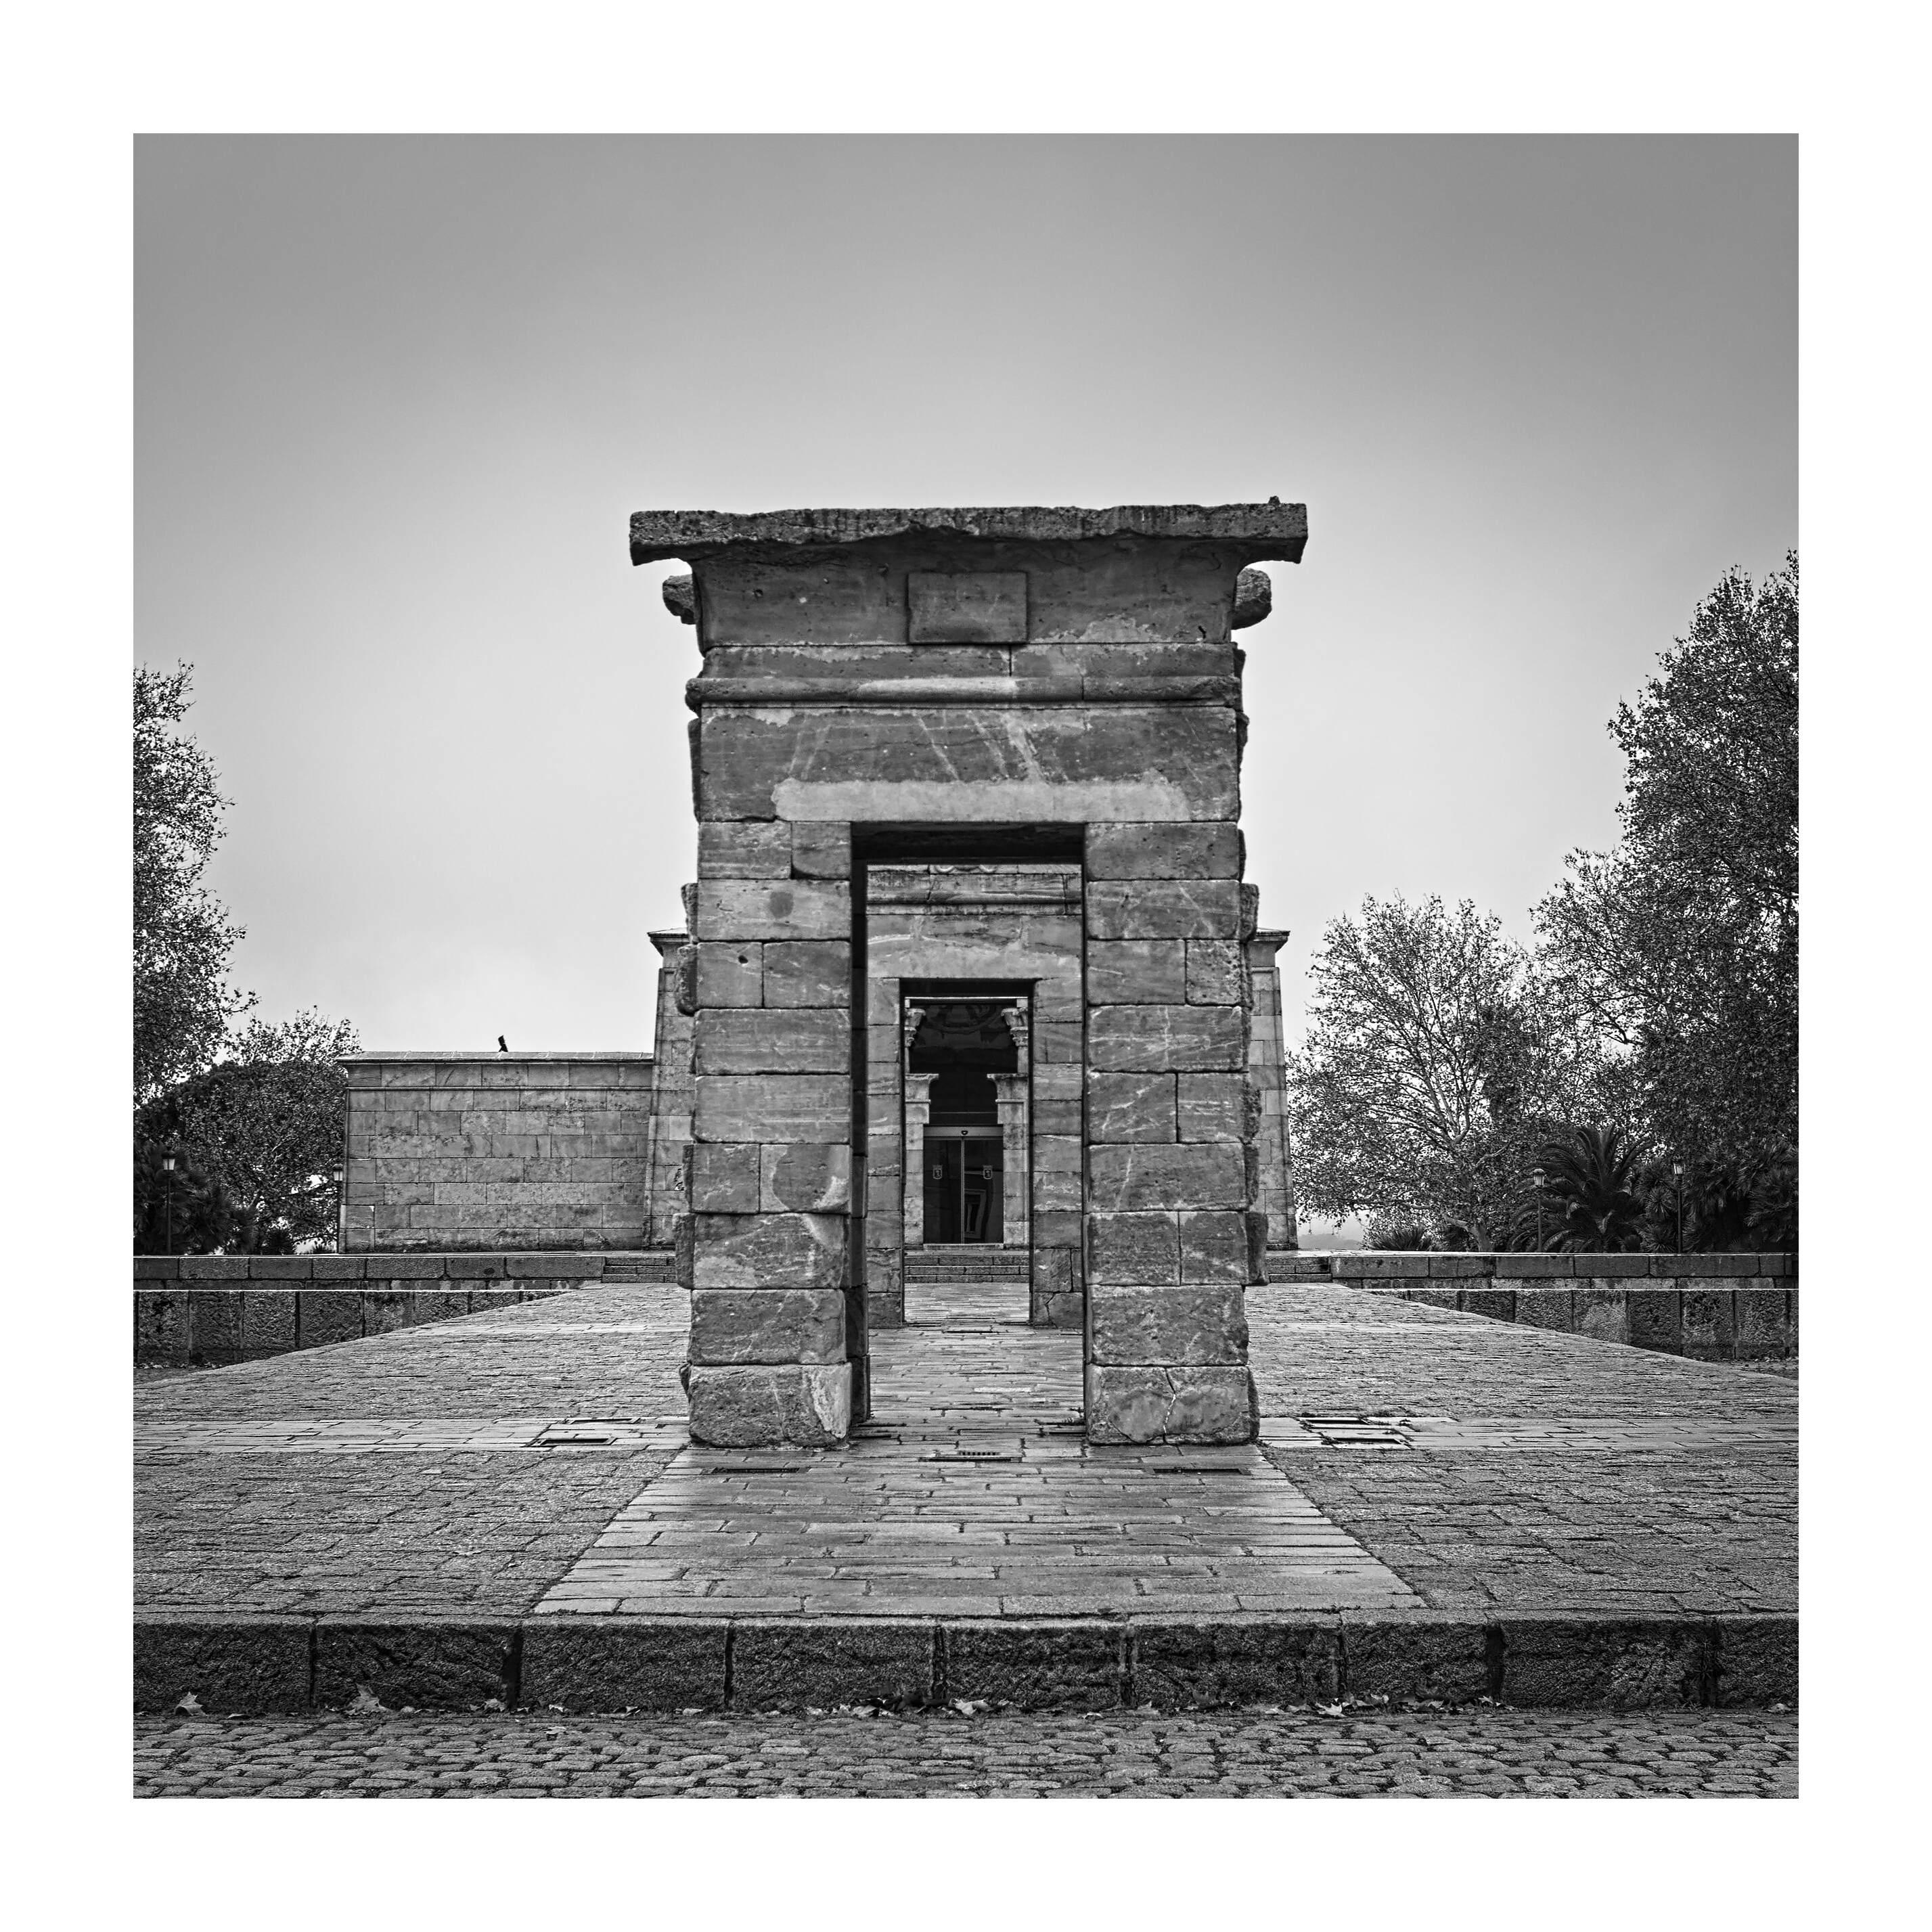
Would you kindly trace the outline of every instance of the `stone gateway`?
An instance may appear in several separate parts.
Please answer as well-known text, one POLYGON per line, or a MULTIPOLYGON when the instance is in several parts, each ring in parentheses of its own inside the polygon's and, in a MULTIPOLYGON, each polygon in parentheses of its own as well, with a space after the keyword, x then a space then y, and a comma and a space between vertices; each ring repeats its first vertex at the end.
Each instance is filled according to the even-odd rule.
POLYGON ((907 1279, 1023 1280, 1030 1322, 1082 1331, 1087 1437, 1096 1443, 1241 1443, 1256 1434, 1244 1291, 1264 1278, 1265 1249, 1292 1245, 1274 933, 1260 932, 1239 828, 1242 658, 1232 632, 1268 614, 1270 586, 1255 562, 1300 559, 1305 510, 1274 502, 1222 506, 639 513, 630 526, 632 561, 682 560, 664 601, 695 632, 703 668, 687 686, 698 877, 685 891, 686 930, 652 934, 662 956, 655 1058, 643 1076, 580 1054, 552 1075, 504 1057, 365 1056, 351 1064, 346 1244, 370 1247, 674 1246, 692 1309, 687 1392, 694 1441, 743 1446, 836 1443, 870 1412, 868 1335, 904 1322, 907 1279), (543 1200, 541 1243, 520 1237, 533 1186, 543 1200), (466 1220, 444 1213, 438 1187, 461 1190, 466 1220))

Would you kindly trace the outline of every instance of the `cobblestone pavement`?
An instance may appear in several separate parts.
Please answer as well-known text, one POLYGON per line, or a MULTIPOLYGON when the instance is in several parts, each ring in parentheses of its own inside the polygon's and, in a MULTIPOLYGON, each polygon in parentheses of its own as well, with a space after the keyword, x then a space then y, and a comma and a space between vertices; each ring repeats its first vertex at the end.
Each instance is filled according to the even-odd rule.
POLYGON ((846 1450, 786 1454, 682 1450, 684 1298, 674 1287, 621 1286, 136 1388, 136 1602, 144 1609, 246 1611, 586 1609, 823 1609, 932 1612, 1385 1605, 1414 1600, 1451 1610, 1786 1610, 1796 1607, 1796 1385, 1789 1382, 1337 1288, 1283 1284, 1250 1293, 1252 1362, 1262 1396, 1263 1450, 1085 1450, 1078 1441, 1078 1336, 1024 1327, 1012 1289, 935 1289, 914 1305, 920 1322, 875 1336, 878 1422, 846 1450))
POLYGON ((136 1796, 1247 1797, 1796 1797, 1798 1719, 1789 1713, 1660 1712, 1617 1716, 1481 1709, 1444 1714, 1243 1712, 1168 1714, 1130 1711, 1076 1718, 1007 1713, 562 1720, 522 1714, 474 1718, 385 1716, 236 1720, 142 1719, 134 1726, 136 1796))

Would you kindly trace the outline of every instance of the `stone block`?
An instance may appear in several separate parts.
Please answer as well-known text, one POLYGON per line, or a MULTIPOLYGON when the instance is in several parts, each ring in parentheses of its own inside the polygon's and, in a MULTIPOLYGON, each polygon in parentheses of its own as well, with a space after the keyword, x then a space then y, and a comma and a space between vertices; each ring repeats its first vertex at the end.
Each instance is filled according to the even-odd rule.
POLYGON ((1522 1253, 1498 1253, 1490 1258, 1492 1274, 1498 1280, 1522 1278, 1546 1280, 1570 1277, 1576 1271, 1570 1255, 1532 1251, 1522 1253))
POLYGON ((1086 832, 1086 872, 1089 878, 1104 880, 1164 879, 1200 880, 1238 878, 1242 866, 1239 827, 1229 823, 1090 824, 1086 832))
POLYGON ((367 1695, 392 1710, 406 1706, 424 1710, 479 1710, 492 1700, 507 1706, 516 1696, 514 1660, 516 1625, 418 1614, 393 1622, 322 1617, 316 1627, 314 1702, 318 1708, 342 1708, 367 1695))
POLYGON ((139 1282, 159 1281, 174 1282, 180 1278, 180 1257, 171 1256, 137 1256, 134 1258, 134 1279, 139 1282))
POLYGON ((1042 1216, 1050 1213, 1064 1212, 1077 1216, 1082 1205, 1082 1185, 1078 1172, 1036 1166, 1032 1179, 1031 1194, 1035 1234, 1037 1238, 1042 1216))
POLYGON ((700 880, 692 908, 692 937, 698 940, 772 940, 782 941, 849 939, 852 925, 849 885, 843 881, 700 880))
POLYGON ((297 1310, 299 1346, 305 1348, 361 1339, 364 1334, 361 1288, 351 1284, 337 1287, 309 1288, 301 1292, 297 1310))
POLYGON ((1240 1145, 1222 1142, 1167 1145, 1137 1143, 1092 1147, 1088 1155, 1089 1205, 1096 1214, 1169 1208, 1220 1208, 1245 1210, 1250 1198, 1245 1164, 1240 1145))
POLYGON ((980 571, 910 572, 907 574, 907 639, 913 644, 947 644, 1024 645, 1028 638, 1028 576, 1024 571, 980 571))
POLYGON ((852 1150, 844 1143, 806 1142, 767 1144, 762 1149, 760 1208, 765 1212, 790 1211, 812 1214, 842 1211, 850 1206, 852 1150))
POLYGON ((629 1710, 669 1713, 722 1708, 725 1700, 727 1628, 723 1620, 556 1615, 532 1618, 524 1627, 519 1702, 522 1708, 588 1714, 629 1710))
POLYGON ((1042 1246, 1078 1250, 1084 1214, 1077 1208, 1042 1208, 1039 1204, 1039 1196, 1036 1192, 1035 1210, 1031 1222, 1034 1243, 1042 1246))
POLYGON ((1430 1276, 1432 1256, 1424 1251, 1369 1250, 1339 1253, 1334 1257, 1334 1274, 1338 1280, 1358 1281, 1426 1279, 1430 1276))
MULTIPOLYGON (((944 1623, 941 1629, 946 1694, 950 1700, 1005 1701, 1028 1710, 1093 1710, 1118 1707, 1121 1702, 1127 1636, 1124 1625, 1095 1620, 1042 1621, 988 1619, 944 1623)), ((1130 1610, 1135 1600, 1129 1592, 1114 1609, 1130 1610)))
POLYGON ((848 1222, 846 1216, 788 1214, 693 1214, 694 1289, 771 1287, 839 1288, 844 1280, 848 1222))
POLYGON ((703 1076, 696 1081, 692 1136, 695 1141, 738 1143, 750 1142, 849 1142, 853 1124, 850 1076, 824 1074, 784 1076, 703 1076))
POLYGON ((1242 946, 1235 940, 1189 939, 1185 942, 1186 1000, 1194 1004, 1243 1005, 1249 1003, 1250 990, 1242 946))
POLYGON ((1795 1708, 1799 1701, 1799 1620, 1795 1614, 1736 1614, 1714 1618, 1710 1629, 1715 1683, 1715 1702, 1719 1708, 1762 1707, 1779 1703, 1795 1708))
POLYGON ((1681 1295, 1682 1352, 1685 1356, 1702 1360, 1727 1360, 1733 1358, 1736 1340, 1733 1292, 1729 1286, 1694 1288, 1687 1286, 1681 1295))
POLYGON ((764 944, 756 940, 702 943, 689 950, 695 959, 694 1009, 700 1010, 722 1008, 755 1008, 764 1001, 764 944))
POLYGON ((850 824, 833 823, 802 823, 791 826, 792 869, 800 878, 848 880, 852 872, 852 843, 850 824))
POLYGON ((1092 1361, 1111 1365, 1195 1364, 1238 1364, 1246 1363, 1249 1334, 1239 1284, 1172 1287, 1096 1286, 1090 1291, 1092 1361))
POLYGON ((554 1250, 509 1253, 505 1257, 506 1275, 510 1278, 539 1277, 549 1280, 573 1282, 601 1277, 604 1264, 602 1255, 580 1251, 554 1250))
POLYGON ((1238 938, 1240 890, 1232 879, 1177 880, 1089 882, 1086 892, 1087 930, 1090 940, 1238 938))
POLYGON ((768 1007, 848 1009, 850 1000, 851 960, 849 940, 782 941, 767 944, 764 955, 764 1003, 768 1007))
POLYGON ((240 1284, 248 1279, 250 1258, 245 1256, 188 1256, 178 1258, 179 1278, 185 1282, 240 1284))
POLYGON ((1078 1023, 1067 1022, 1041 1023, 1036 1022, 1031 1030, 1031 1048, 1034 1065, 1053 1064, 1079 1066, 1083 1058, 1082 1031, 1078 1023))
POLYGON ((1572 1331, 1599 1340, 1628 1344, 1631 1341, 1629 1294, 1625 1284, 1580 1277, 1575 1282, 1572 1299, 1572 1331))
POLYGON ((1089 1065, 1096 1071, 1244 1071, 1246 1052, 1246 1016, 1239 1006, 1149 1005, 1094 1007, 1090 1016, 1088 1042, 1089 1065))
POLYGON ((844 1439, 850 1426, 850 1372, 846 1364, 835 1365, 692 1366, 687 1392, 692 1441, 707 1445, 733 1447, 770 1445, 829 1446, 844 1439))
POLYGON ((1735 1358, 1742 1360, 1784 1358, 1792 1353, 1787 1293, 1782 1282, 1742 1286, 1734 1292, 1735 1358))
POLYGON ((1292 1623, 1271 1619, 1252 1622, 1138 1622, 1132 1628, 1130 1640, 1130 1700, 1136 1707, 1151 1704, 1163 1709, 1214 1708, 1259 1703, 1288 1706, 1334 1702, 1340 1695, 1341 1646, 1337 1629, 1331 1623, 1292 1623))
POLYGON ((364 1276, 366 1257, 359 1255, 319 1254, 311 1257, 311 1279, 316 1282, 360 1281, 364 1276))
POLYGON ((293 1351, 298 1347, 298 1291, 292 1289, 250 1289, 242 1296, 241 1352, 244 1359, 259 1359, 293 1351))
POLYGON ((1568 1618, 1508 1617, 1498 1620, 1503 1640, 1502 1702, 1518 1707, 1627 1709, 1694 1707, 1700 1703, 1707 1666, 1703 1628, 1693 1622, 1577 1616, 1568 1618))
POLYGON ((1570 1286, 1522 1280, 1515 1283, 1515 1321, 1520 1324, 1568 1333, 1574 1325, 1574 1296, 1570 1286))
POLYGON ((1168 1072, 1090 1073, 1087 1080, 1089 1130, 1093 1142, 1173 1142, 1176 1138, 1176 1076, 1168 1072))
POLYGON ((1458 1305, 1463 1312, 1507 1322, 1516 1319, 1516 1294, 1514 1286, 1498 1286, 1484 1288, 1465 1288, 1458 1292, 1458 1305))
POLYGON ((791 828, 776 821, 700 822, 698 826, 698 873, 700 880, 750 878, 788 878, 792 871, 791 828))
POLYGON ((1340 1639, 1346 1664, 1342 1696, 1364 1702, 1385 1699, 1395 1706, 1422 1702, 1462 1706, 1490 1694, 1487 1630, 1480 1620, 1450 1612, 1408 1616, 1399 1620, 1382 1615, 1354 1622, 1344 1613, 1340 1639))
POLYGON ((469 1313, 491 1312, 518 1305, 520 1292, 512 1287, 490 1287, 477 1284, 465 1284, 467 1287, 467 1306, 469 1313))
POLYGON ((693 1142, 686 1147, 687 1204, 694 1214, 748 1214, 758 1212, 761 1205, 760 1167, 763 1150, 758 1144, 693 1142))
POLYGON ((1208 1442, 1235 1444, 1252 1441, 1256 1431, 1256 1402, 1252 1379, 1245 1367, 1186 1364, 1169 1367, 1126 1367, 1089 1364, 1086 1376, 1088 1438, 1095 1443, 1208 1442))
POLYGON ((208 1615, 176 1618, 136 1613, 134 1627, 134 1703, 137 1714, 171 1714, 190 1694, 204 1712, 218 1717, 290 1714, 307 1711, 310 1700, 311 1625, 308 1618, 208 1615))
POLYGON ((1245 1076, 1225 1072, 1186 1072, 1178 1076, 1178 1126, 1179 1138, 1184 1142, 1235 1142, 1251 1139, 1258 1124, 1258 1096, 1245 1076))
POLYGON ((1088 1263, 1090 1283, 1128 1286, 1178 1286, 1180 1282, 1178 1216, 1169 1213, 1096 1214, 1089 1217, 1088 1263))
POLYGON ((809 1289, 770 1288, 714 1289, 700 1286, 692 1292, 689 1353, 693 1363, 713 1365, 841 1363, 845 1360, 844 1294, 838 1287, 809 1289))
MULTIPOLYGON (((311 1257, 304 1255, 255 1255, 249 1256, 249 1278, 252 1280, 286 1281, 306 1281, 312 1277, 311 1257)), ((436 1257, 423 1257, 424 1260, 440 1268, 436 1257)))
POLYGON ((1460 1301, 1460 1294, 1456 1288, 1445 1284, 1440 1286, 1409 1287, 1404 1291, 1402 1298, 1412 1302, 1452 1311, 1458 1310, 1460 1301))
POLYGON ((416 1324, 418 1314, 416 1297, 406 1291, 379 1290, 372 1286, 365 1288, 362 1295, 363 1334, 369 1336, 394 1332, 416 1324))
POLYGON ((1431 1252, 1428 1258, 1428 1274, 1432 1279, 1457 1279, 1465 1280, 1491 1278, 1496 1272, 1494 1264, 1498 1257, 1491 1254, 1465 1252, 1431 1252))
MULTIPOLYGON (((1246 1211, 1182 1211, 1179 1216, 1181 1279, 1184 1284, 1245 1286, 1255 1274, 1251 1252, 1251 1217, 1246 1211)), ((1260 1222, 1264 1234, 1265 1216, 1260 1222)))
POLYGON ((186 1366, 189 1360, 190 1340, 188 1294, 178 1288, 138 1289, 135 1295, 134 1361, 142 1365, 186 1366))
POLYGON ((1330 1282, 1334 1280, 1336 1256, 1327 1252, 1292 1251, 1270 1258, 1270 1276, 1272 1281, 1330 1282))
POLYGON ((238 1288, 196 1288, 190 1294, 190 1358, 197 1362, 222 1366, 242 1360, 242 1306, 244 1292, 238 1288))
POLYGON ((1086 951, 1084 974, 1087 999, 1094 1004, 1185 1004, 1188 994, 1185 942, 1148 939, 1090 943, 1086 951))
POLYGON ((697 1075, 838 1073, 847 1071, 851 1061, 851 1032, 847 1014, 843 1010, 706 1010, 695 1016, 694 1068, 697 1075))
POLYGON ((748 1618, 736 1622, 732 1636, 730 1705, 734 1709, 830 1708, 842 1705, 919 1706, 934 1701, 934 1627, 924 1620, 881 1618, 798 1621, 748 1618))
POLYGON ((1625 1295, 1630 1343, 1661 1352, 1676 1354, 1682 1352, 1682 1295, 1675 1287, 1638 1288, 1633 1286, 1625 1295))

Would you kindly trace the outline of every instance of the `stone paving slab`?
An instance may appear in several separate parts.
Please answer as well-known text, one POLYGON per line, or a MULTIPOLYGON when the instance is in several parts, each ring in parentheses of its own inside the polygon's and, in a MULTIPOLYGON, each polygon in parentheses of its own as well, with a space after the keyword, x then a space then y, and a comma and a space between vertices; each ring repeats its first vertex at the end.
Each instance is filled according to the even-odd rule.
MULTIPOLYGON (((1012 1285, 933 1288, 910 1327, 874 1336, 875 1422, 838 1451, 718 1451, 686 1444, 675 1374, 686 1333, 682 1295, 658 1286, 608 1286, 525 1307, 140 1387, 136 1391, 136 1604, 164 1709, 194 1684, 252 1682, 272 1653, 280 1695, 317 1696, 332 1617, 491 1617, 496 1681, 512 1702, 534 1633, 569 1624, 610 1670, 626 1622, 658 1645, 792 1618, 831 1630, 897 1618, 932 1657, 990 1618, 1015 1625, 1003 1671, 1044 1688, 1071 1670, 1052 1620, 1112 1619, 1141 1630, 1111 1663, 1102 1702, 1132 1696, 1137 1647, 1176 1628, 1224 1649, 1262 1641, 1228 1634, 1272 1618, 1270 1645, 1324 1645, 1366 1684, 1384 1658, 1402 1694, 1422 1694, 1439 1662, 1466 1694, 1631 1702, 1795 1694, 1796 1388, 1784 1381, 1333 1288, 1276 1286, 1249 1299, 1264 1436, 1259 1449, 1090 1450, 1080 1436, 1078 1336, 1026 1328, 1012 1285)), ((1216 1664, 1208 1690, 1225 1701, 1238 1676, 1216 1664)), ((1305 1669, 1272 1654, 1263 1679, 1305 1669)))
POLYGON ((1072 1717, 1022 1712, 964 1715, 950 1709, 933 1713, 585 1720, 524 1713, 472 1719, 375 1714, 218 1723, 189 1717, 136 1720, 134 1788, 136 1797, 825 1797, 1795 1798, 1798 1794, 1798 1724, 1795 1714, 1656 1712, 1627 1715, 1492 1711, 1444 1714, 1256 1711, 1199 1714, 1120 1712, 1072 1717))

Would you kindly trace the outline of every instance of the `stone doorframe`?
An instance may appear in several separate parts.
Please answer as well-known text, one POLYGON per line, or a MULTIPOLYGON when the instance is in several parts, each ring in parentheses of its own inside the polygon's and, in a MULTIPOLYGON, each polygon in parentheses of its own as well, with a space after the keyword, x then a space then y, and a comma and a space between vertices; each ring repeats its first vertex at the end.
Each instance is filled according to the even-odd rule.
MULTIPOLYGON (((1002 1006, 1000 1016, 1016 1047, 1017 1072, 991 1076, 996 1093, 996 1116, 1001 1134, 1003 1166, 1001 1247, 1030 1248, 1031 1145, 1030 1000, 1017 995, 1002 1006)), ((937 1076, 914 1074, 910 1069, 913 1044, 926 1007, 946 1003, 946 996, 916 995, 905 998, 901 1020, 903 1192, 902 1253, 924 1244, 924 1160, 914 1159, 931 1115, 931 1084, 937 1076)))
POLYGON ((975 996, 963 988, 975 981, 1001 989, 980 994, 1011 1009, 1020 1072, 994 1078, 1006 1168, 1004 1184, 1004 1245, 1030 1250, 1030 1318, 1036 1324, 1080 1328, 1084 1323, 1082 1093, 1085 1067, 1082 1010, 1082 879, 1078 864, 907 865, 874 865, 868 872, 865 1017, 868 1097, 863 1247, 868 1326, 892 1327, 904 1322, 904 1249, 923 1232, 923 1186, 912 1154, 912 1132, 929 1117, 929 1078, 908 1074, 908 1006, 975 996), (946 991, 906 991, 920 982, 943 982, 946 991))

